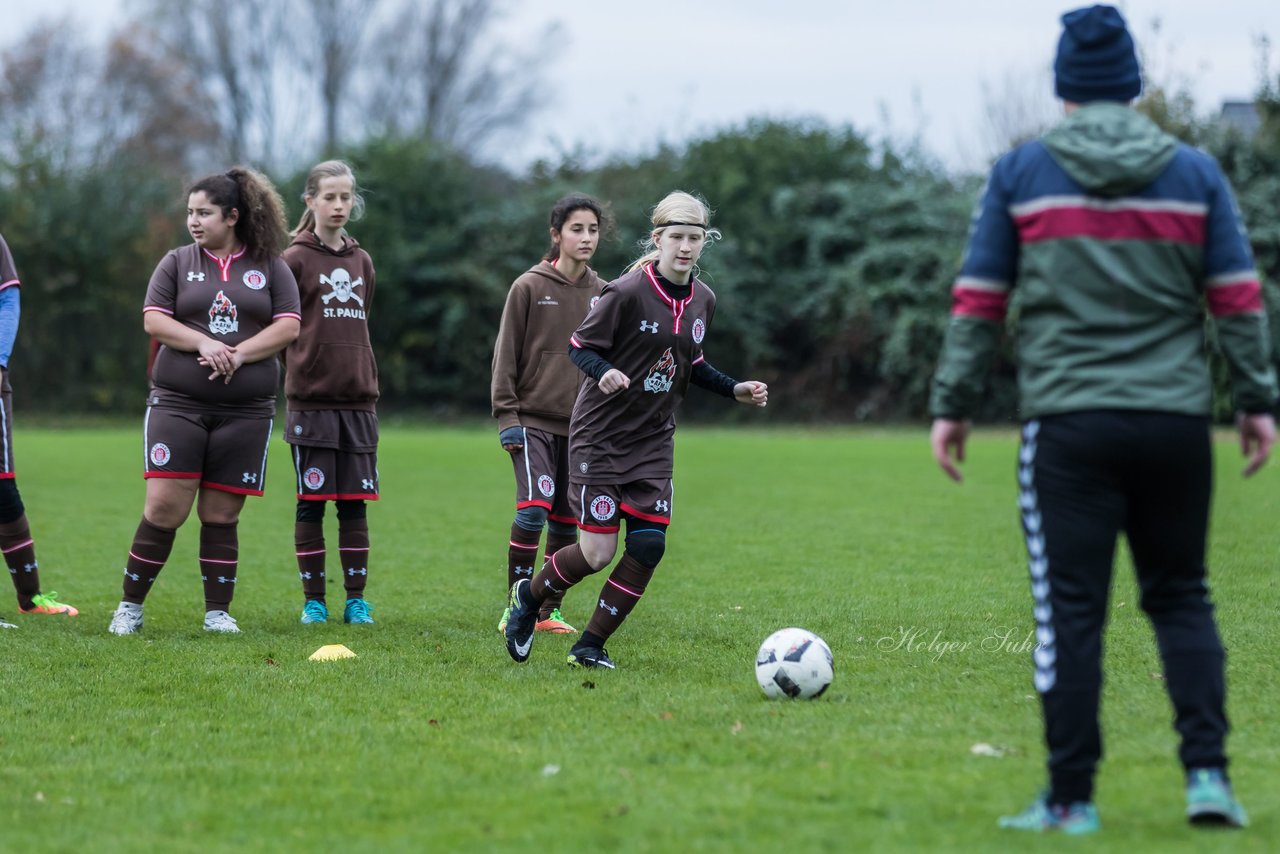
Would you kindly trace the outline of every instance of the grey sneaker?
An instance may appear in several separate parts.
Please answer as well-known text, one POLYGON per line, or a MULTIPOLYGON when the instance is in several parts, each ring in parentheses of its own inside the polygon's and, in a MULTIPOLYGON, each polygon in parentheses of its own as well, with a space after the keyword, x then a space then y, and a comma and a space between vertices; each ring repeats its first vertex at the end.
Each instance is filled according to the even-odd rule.
POLYGON ((220 610, 206 612, 204 623, 204 631, 226 633, 240 633, 236 620, 230 616, 228 612, 220 610))
POLYGON ((125 602, 121 602, 115 611, 108 628, 110 633, 120 636, 135 634, 142 630, 144 617, 142 605, 125 602))

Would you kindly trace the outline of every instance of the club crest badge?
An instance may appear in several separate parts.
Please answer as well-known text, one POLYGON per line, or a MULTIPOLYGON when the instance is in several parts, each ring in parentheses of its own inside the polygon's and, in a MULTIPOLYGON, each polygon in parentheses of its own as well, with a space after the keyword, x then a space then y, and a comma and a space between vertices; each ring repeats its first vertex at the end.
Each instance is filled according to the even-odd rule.
POLYGON ((302 480, 305 487, 314 491, 320 489, 325 484, 325 476, 322 470, 317 467, 310 467, 303 473, 302 480))
POLYGON ((208 313, 210 318, 208 326, 212 333, 222 335, 238 332, 237 308, 226 295, 224 291, 219 290, 214 299, 208 313))
POLYGON ((701 344, 706 334, 706 325, 702 317, 698 317, 694 322, 691 329, 692 340, 697 344, 701 344))
POLYGON ((650 369, 643 383, 643 389, 648 392, 659 393, 666 393, 670 391, 673 385, 676 372, 676 363, 672 352, 672 348, 668 347, 660 358, 650 369))
POLYGON ((555 483, 553 478, 549 475, 543 474, 537 480, 538 489, 543 496, 549 498, 555 494, 555 483))
POLYGON ((592 296, 589 303, 588 311, 592 310, 597 305, 600 300, 600 296, 592 296))
POLYGON ((616 513, 617 507, 615 501, 610 497, 606 495, 603 495, 592 498, 590 505, 590 511, 592 516, 598 521, 603 522, 610 521, 616 513))
POLYGON ((252 290, 260 290, 266 286, 267 280, 265 274, 258 270, 253 269, 244 273, 242 278, 244 285, 252 290))
POLYGON ((165 466, 171 461, 171 452, 168 446, 163 443, 156 443, 151 447, 149 456, 153 465, 158 466, 165 466))

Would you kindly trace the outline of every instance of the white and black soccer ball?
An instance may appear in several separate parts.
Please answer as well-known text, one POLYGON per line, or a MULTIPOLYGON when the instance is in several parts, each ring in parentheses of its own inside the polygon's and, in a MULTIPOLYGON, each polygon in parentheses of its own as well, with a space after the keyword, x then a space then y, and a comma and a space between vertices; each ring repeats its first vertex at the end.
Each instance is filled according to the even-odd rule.
POLYGON ((756 656, 755 670, 758 683, 766 696, 772 699, 784 698, 805 699, 819 697, 829 686, 833 678, 833 658, 830 648, 819 636, 802 628, 790 627, 776 631, 765 639, 756 656))

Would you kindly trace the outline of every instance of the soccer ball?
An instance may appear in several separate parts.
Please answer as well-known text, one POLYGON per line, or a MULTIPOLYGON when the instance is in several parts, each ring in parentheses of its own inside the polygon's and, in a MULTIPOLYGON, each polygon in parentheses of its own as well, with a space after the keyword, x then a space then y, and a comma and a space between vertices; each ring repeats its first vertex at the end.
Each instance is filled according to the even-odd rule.
POLYGON ((817 635, 802 628, 790 627, 779 630, 766 638, 757 653, 755 667, 757 681, 767 697, 774 699, 786 697, 793 698, 813 698, 821 695, 829 686, 833 678, 833 656, 827 644, 817 635))

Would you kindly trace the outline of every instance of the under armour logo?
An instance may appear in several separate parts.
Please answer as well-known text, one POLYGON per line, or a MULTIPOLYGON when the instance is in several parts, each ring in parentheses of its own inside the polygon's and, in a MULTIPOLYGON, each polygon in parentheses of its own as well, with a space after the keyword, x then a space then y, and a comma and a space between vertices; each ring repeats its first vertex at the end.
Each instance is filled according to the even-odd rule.
POLYGON ((244 472, 242 478, 242 483, 251 483, 256 484, 258 477, 256 473, 244 472))
POLYGON ((362 479, 361 483, 363 488, 367 490, 373 490, 375 487, 374 481, 371 479, 362 479))
POLYGON ((640 322, 640 332, 648 332, 652 334, 657 334, 659 325, 657 321, 649 322, 642 320, 640 322))
POLYGON ((360 569, 348 568, 347 571, 348 576, 353 576, 358 574, 363 576, 367 576, 367 569, 360 569))
POLYGON ((527 575, 532 577, 533 573, 533 566, 525 567, 516 566, 513 571, 515 575, 527 575))
POLYGON ((139 581, 141 577, 140 574, 136 574, 130 573, 126 567, 124 570, 124 575, 129 578, 135 582, 139 581))
POLYGON ((302 580, 310 580, 313 578, 313 574, 310 572, 300 572, 299 575, 302 580))
POLYGON ((618 608, 613 606, 608 605, 603 599, 599 599, 599 607, 609 612, 612 616, 617 616, 618 612, 618 608))
POLYGON ((556 588, 552 585, 549 579, 544 579, 544 587, 555 593, 560 593, 565 592, 556 588))
POLYGON ((196 281, 203 282, 205 279, 205 272, 199 272, 187 271, 187 281, 196 281))
POLYGON ((33 563, 24 564, 23 568, 26 573, 31 573, 38 569, 38 563, 32 562, 33 563))
POLYGON ((670 506, 669 501, 663 500, 659 500, 655 502, 655 510, 661 512, 670 512, 670 506))
POLYGON ((237 580, 235 577, 229 578, 222 576, 218 576, 217 581, 222 584, 235 584, 237 580))

